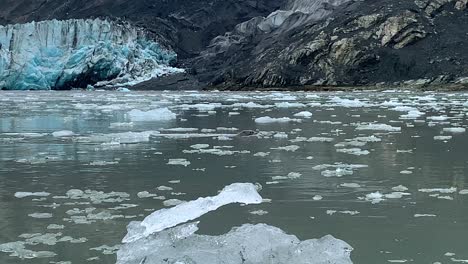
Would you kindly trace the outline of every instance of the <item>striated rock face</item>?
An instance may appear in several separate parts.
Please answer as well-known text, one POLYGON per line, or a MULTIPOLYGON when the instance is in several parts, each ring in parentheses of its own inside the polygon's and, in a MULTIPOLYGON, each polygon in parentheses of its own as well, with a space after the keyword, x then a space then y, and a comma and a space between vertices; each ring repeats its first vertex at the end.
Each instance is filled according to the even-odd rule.
POLYGON ((424 80, 424 85, 455 82, 468 74, 468 14, 463 11, 466 6, 466 0, 422 0, 399 2, 384 0, 375 1, 366 0, 362 1, 297 1, 289 4, 290 11, 282 11, 281 19, 270 22, 269 30, 262 30, 261 24, 271 20, 271 16, 279 17, 278 11, 265 18, 255 18, 241 25, 234 31, 214 39, 211 47, 195 62, 201 65, 206 74, 202 78, 211 85, 219 88, 246 87, 274 87, 316 85, 395 85, 421 82, 415 80, 424 80), (301 5, 313 9, 312 13, 297 11, 301 5), (228 68, 228 70, 214 70, 211 65, 215 65, 219 69, 228 68))
POLYGON ((33 23, 0 26, 0 89, 58 89, 85 88, 89 85, 96 85, 101 86, 110 85, 115 86, 130 85, 166 74, 180 72, 181 70, 168 66, 170 62, 176 59, 176 54, 172 51, 163 47, 157 43, 146 38, 145 32, 128 24, 97 19, 93 20, 73 20, 59 21, 55 20, 33 23))

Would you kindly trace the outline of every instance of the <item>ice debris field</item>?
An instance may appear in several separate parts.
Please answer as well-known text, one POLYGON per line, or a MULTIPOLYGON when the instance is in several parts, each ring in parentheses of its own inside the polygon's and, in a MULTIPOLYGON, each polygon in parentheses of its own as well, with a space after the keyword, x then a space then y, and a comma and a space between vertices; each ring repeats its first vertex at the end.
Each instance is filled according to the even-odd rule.
POLYGON ((288 263, 467 263, 466 239, 468 235, 467 134, 468 95, 458 93, 418 93, 406 91, 387 91, 379 93, 336 93, 274 92, 267 93, 179 92, 133 92, 2 92, 0 99, 0 199, 2 235, 0 239, 0 262, 6 264, 27 261, 38 263, 288 263))

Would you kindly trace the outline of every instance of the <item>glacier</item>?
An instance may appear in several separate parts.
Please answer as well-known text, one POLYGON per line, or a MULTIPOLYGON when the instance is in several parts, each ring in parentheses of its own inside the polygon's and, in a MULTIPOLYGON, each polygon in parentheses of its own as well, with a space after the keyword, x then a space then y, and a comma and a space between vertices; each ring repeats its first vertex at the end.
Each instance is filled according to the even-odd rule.
POLYGON ((60 21, 55 20, 0 26, 0 89, 9 90, 64 90, 74 88, 86 88, 90 86, 103 87, 120 87, 133 85, 160 76, 184 71, 169 65, 176 60, 177 56, 175 52, 155 41, 142 29, 133 26, 127 23, 101 19, 72 19, 60 21))
POLYGON ((219 264, 238 264, 242 263, 257 264, 267 263, 274 264, 290 263, 301 264, 311 263, 318 264, 352 264, 350 256, 353 248, 345 242, 328 235, 319 239, 299 240, 296 236, 287 234, 279 228, 263 224, 246 224, 232 229, 228 233, 217 236, 212 236, 197 234, 199 222, 188 222, 198 218, 211 211, 217 210, 221 206, 233 203, 260 204, 262 200, 256 185, 249 183, 235 183, 225 187, 218 195, 212 197, 200 198, 194 201, 185 202, 169 209, 162 209, 153 213, 140 222, 133 222, 128 225, 128 232, 123 242, 117 253, 117 264, 167 263, 192 264, 202 263, 219 264))

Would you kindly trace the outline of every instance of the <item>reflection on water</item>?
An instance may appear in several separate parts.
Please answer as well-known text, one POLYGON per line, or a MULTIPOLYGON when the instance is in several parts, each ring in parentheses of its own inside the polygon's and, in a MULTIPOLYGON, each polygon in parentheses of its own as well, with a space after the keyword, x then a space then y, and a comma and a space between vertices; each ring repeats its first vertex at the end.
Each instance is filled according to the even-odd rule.
POLYGON ((48 263, 62 261, 77 263, 114 263, 116 251, 130 221, 141 220, 147 215, 179 200, 186 201, 210 195, 234 182, 260 183, 263 187, 260 195, 272 201, 243 207, 229 205, 202 217, 199 233, 217 235, 227 233, 232 227, 250 223, 265 223, 282 229, 303 239, 317 238, 329 234, 344 240, 355 248, 352 257, 355 263, 384 263, 390 261, 421 263, 451 263, 468 258, 466 247, 468 232, 467 180, 468 166, 466 156, 467 134, 462 131, 467 126, 468 98, 465 94, 392 92, 380 93, 202 93, 195 92, 161 93, 52 92, 2 92, 0 99, 0 222, 0 251, 0 263, 18 263, 18 257, 9 255, 21 253, 23 257, 36 257, 24 263, 48 263), (145 111, 168 108, 177 118, 154 118, 150 112, 133 120, 128 114, 133 109, 145 111), (49 196, 14 197, 17 192, 48 192, 49 196), (257 134, 247 137, 235 135, 244 130, 256 130, 257 134), (267 117, 274 123, 255 122, 256 118, 267 117), (309 119, 306 114, 294 115, 305 110, 313 114, 309 119), (359 130, 371 123, 372 130, 359 130), (168 162, 172 159, 184 159, 191 164, 182 161, 168 162), (457 129, 449 133, 443 129, 452 127, 457 129))

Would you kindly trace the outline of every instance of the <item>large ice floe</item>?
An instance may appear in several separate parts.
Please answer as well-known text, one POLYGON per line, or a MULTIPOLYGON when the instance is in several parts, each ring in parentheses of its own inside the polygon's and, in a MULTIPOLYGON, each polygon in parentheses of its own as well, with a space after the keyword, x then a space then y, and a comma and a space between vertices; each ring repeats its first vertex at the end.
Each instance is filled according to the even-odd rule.
POLYGON ((174 52, 154 41, 142 30, 125 23, 98 19, 73 19, 63 21, 53 20, 23 24, 0 26, 0 88, 25 90, 26 89, 42 90, 55 89, 85 88, 89 85, 106 86, 117 86, 130 85, 163 75, 183 71, 168 65, 177 58, 174 52))
POLYGON ((215 264, 220 263, 232 264, 245 263, 310 263, 323 264, 328 263, 343 264, 352 263, 350 257, 352 247, 345 242, 328 235, 320 239, 313 239, 301 241, 295 236, 284 233, 281 229, 264 224, 247 224, 234 228, 228 233, 218 236, 212 236, 196 234, 199 222, 189 222, 224 205, 233 203, 258 204, 262 202, 262 198, 258 193, 255 185, 248 183, 235 183, 226 187, 217 195, 212 197, 200 198, 194 201, 184 202, 172 208, 159 210, 150 215, 141 222, 133 222, 129 224, 127 234, 117 254, 117 264, 166 263, 184 263, 188 264, 205 263, 215 264))

